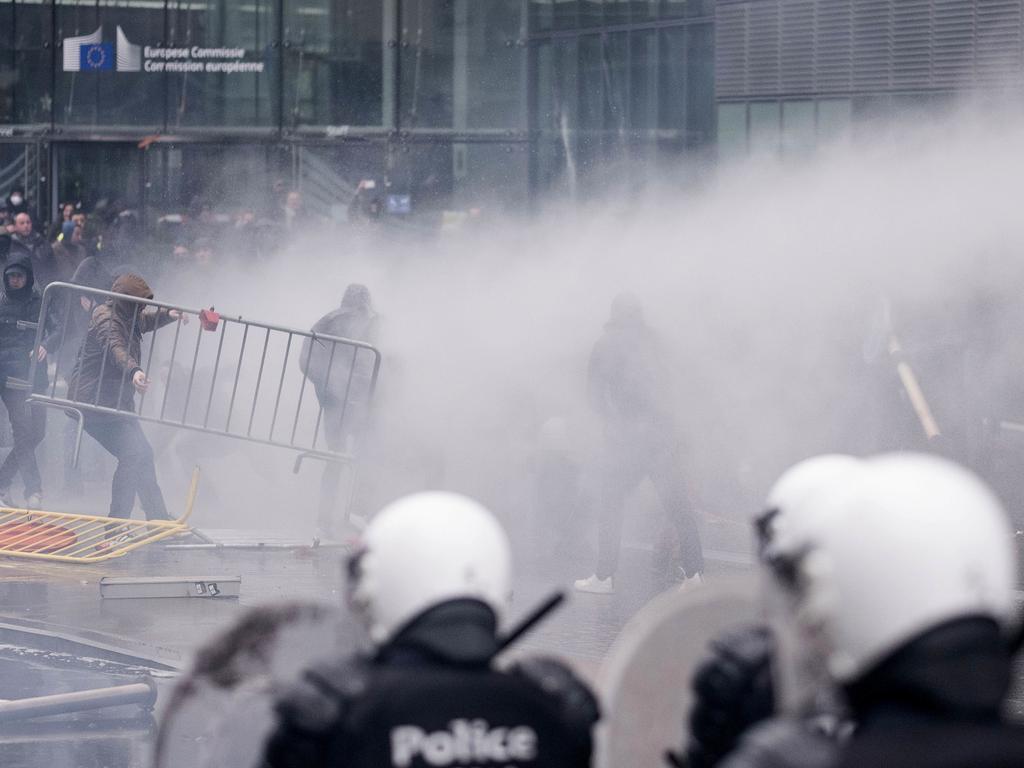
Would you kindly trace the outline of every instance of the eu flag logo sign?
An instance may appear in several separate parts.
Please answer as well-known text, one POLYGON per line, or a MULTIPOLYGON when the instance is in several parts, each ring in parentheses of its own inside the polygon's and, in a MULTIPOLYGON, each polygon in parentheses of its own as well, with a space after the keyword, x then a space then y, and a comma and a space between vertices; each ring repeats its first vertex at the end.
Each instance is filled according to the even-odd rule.
POLYGON ((109 43, 94 43, 81 46, 80 51, 80 65, 81 71, 114 70, 115 60, 113 45, 109 43))

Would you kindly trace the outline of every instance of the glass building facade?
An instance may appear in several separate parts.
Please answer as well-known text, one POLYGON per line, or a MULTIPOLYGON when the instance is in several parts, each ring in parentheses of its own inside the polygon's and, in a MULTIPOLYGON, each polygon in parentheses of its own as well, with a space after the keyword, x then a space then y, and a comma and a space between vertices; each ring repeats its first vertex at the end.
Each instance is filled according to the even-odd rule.
POLYGON ((689 169, 669 164, 680 157, 798 156, 877 117, 942 106, 959 93, 1024 81, 1024 1, 1015 0, 740 0, 0 0, 0 194, 19 183, 46 212, 59 199, 124 199, 149 211, 175 211, 203 199, 241 206, 267 187, 297 187, 323 216, 343 211, 360 179, 373 179, 411 200, 413 211, 431 215, 447 209, 520 209, 550 193, 579 197, 645 180, 651 167, 689 169))
POLYGON ((301 189, 326 212, 334 199, 343 204, 361 178, 379 179, 412 198, 416 210, 479 206, 523 207, 533 195, 567 190, 580 195, 598 169, 620 159, 647 160, 704 146, 714 138, 713 3, 706 0, 179 0, 0 0, 0 191, 27 181, 31 197, 48 204, 70 198, 125 198, 154 210, 174 210, 198 194, 223 202, 279 180, 301 189))

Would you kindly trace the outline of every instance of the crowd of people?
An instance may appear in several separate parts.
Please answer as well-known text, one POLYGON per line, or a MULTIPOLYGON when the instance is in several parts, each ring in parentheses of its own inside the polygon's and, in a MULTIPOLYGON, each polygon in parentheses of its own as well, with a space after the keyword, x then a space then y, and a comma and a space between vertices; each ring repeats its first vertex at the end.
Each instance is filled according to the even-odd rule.
MULTIPOLYGON (((129 299, 109 301, 88 293, 69 299, 67 293, 43 315, 41 294, 51 282, 64 282, 148 301, 154 297, 144 273, 157 283, 166 282, 187 258, 199 278, 208 278, 219 259, 212 253, 254 222, 242 218, 229 239, 207 209, 199 209, 194 217, 179 217, 176 230, 145 234, 133 210, 114 210, 104 205, 87 212, 80 202, 62 203, 57 220, 40 226, 22 190, 16 188, 8 195, 0 215, 0 258, 3 264, 3 289, 0 295, 0 391, 10 426, 10 450, 0 469, 0 505, 16 506, 15 481, 20 475, 23 507, 41 508, 44 489, 36 453, 46 434, 46 410, 26 403, 31 392, 45 392, 50 385, 51 362, 70 398, 117 411, 133 411, 135 394, 146 391, 151 381, 142 367, 142 335, 179 318, 175 311, 147 311, 129 299), (36 344, 36 324, 43 324, 42 343, 36 344)), ((137 420, 89 411, 83 419, 84 431, 116 458, 110 515, 130 518, 137 496, 148 519, 167 519, 166 506, 157 481, 152 449, 137 420)), ((73 461, 74 424, 69 421, 65 431, 63 496, 81 494, 83 480, 73 461)), ((297 192, 284 195, 280 215, 283 229, 302 226, 301 200, 297 192)), ((218 266, 228 268, 226 256, 218 266)))
MULTIPOLYGON (((872 766, 1008 768, 1024 764, 1024 727, 1006 717, 1005 707, 1024 633, 1015 594, 1019 568, 1012 525, 1000 502, 983 481, 953 461, 906 451, 863 458, 829 454, 801 462, 780 477, 752 525, 764 585, 762 623, 734 628, 711 644, 708 658, 694 671, 691 716, 680 728, 681 744, 665 744, 666 763, 682 768, 861 768, 872 766)), ((502 633, 512 594, 511 546, 500 522, 480 503, 455 493, 426 492, 403 498, 375 514, 346 557, 348 605, 364 624, 372 650, 307 668, 289 689, 276 693, 275 724, 264 745, 262 763, 267 768, 455 765, 590 766, 595 756, 595 730, 607 713, 587 684, 562 662, 520 654, 511 666, 498 660, 519 633, 502 633)), ((140 353, 144 334, 187 317, 147 305, 155 293, 120 245, 139 231, 130 211, 96 219, 71 202, 49 226, 37 227, 23 193, 9 194, 0 231, 4 291, 0 295, 0 395, 8 413, 14 446, 0 467, 0 505, 13 506, 12 483, 20 475, 25 507, 41 507, 43 487, 35 452, 45 433, 45 412, 26 403, 29 392, 46 390, 51 359, 65 359, 68 392, 111 411, 85 414, 84 430, 117 459, 109 515, 130 518, 137 497, 148 519, 168 517, 149 443, 137 420, 120 417, 151 384, 140 353), (62 326, 41 313, 41 289, 57 280, 116 294, 105 301, 84 295, 67 309, 62 326)), ((573 585, 590 601, 614 593, 626 496, 644 479, 652 480, 676 545, 665 563, 682 591, 709 589, 696 517, 680 468, 684 445, 673 422, 662 352, 635 295, 619 295, 590 357, 587 381, 591 407, 604 427, 595 571, 573 585)), ((177 228, 167 242, 167 264, 212 265, 226 240, 238 246, 259 227, 246 215, 230 223, 230 237, 206 208, 191 217, 162 223, 177 228)), ((299 359, 324 414, 328 447, 338 453, 348 450, 363 424, 344 419, 347 396, 331 372, 332 356, 307 339, 299 359)), ((372 342, 377 318, 368 287, 354 283, 313 331, 372 342)), ((321 486, 320 528, 332 536, 339 467, 328 463, 321 486)), ((552 463, 544 480, 568 501, 576 495, 574 466, 552 463)), ((280 222, 285 233, 302 226, 300 195, 284 194, 280 222)))

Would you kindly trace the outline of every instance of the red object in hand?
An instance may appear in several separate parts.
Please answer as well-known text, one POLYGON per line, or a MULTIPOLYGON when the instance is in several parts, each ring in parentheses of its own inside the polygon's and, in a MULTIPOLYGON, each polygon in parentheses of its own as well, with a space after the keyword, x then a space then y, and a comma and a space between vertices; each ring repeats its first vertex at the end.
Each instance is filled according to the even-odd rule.
POLYGON ((217 330, 220 318, 220 314, 215 311, 213 307, 209 309, 202 309, 199 313, 199 319, 203 329, 207 331, 213 331, 217 330))

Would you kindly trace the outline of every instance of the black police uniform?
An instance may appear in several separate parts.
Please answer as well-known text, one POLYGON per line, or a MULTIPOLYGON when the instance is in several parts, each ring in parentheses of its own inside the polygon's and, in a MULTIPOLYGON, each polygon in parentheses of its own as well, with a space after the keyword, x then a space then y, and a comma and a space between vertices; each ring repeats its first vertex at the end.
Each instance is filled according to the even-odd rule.
POLYGON ((841 744, 811 731, 806 724, 782 718, 766 721, 750 731, 733 753, 719 764, 721 768, 988 768, 1009 768, 1024 765, 1024 727, 1004 721, 1002 710, 1011 679, 1013 653, 994 619, 968 616, 943 624, 908 643, 844 690, 856 728, 850 738, 841 744))
POLYGON ((440 766, 522 768, 582 768, 590 764, 592 748, 591 730, 599 715, 595 697, 562 663, 545 659, 524 660, 503 672, 492 663, 498 649, 494 616, 488 607, 475 601, 458 600, 428 610, 371 658, 356 658, 307 670, 301 682, 277 702, 278 725, 265 747, 266 768, 421 768, 440 766))

